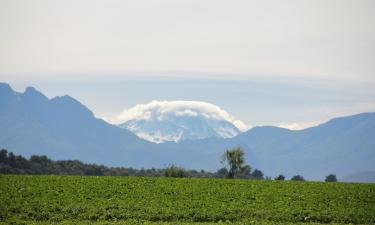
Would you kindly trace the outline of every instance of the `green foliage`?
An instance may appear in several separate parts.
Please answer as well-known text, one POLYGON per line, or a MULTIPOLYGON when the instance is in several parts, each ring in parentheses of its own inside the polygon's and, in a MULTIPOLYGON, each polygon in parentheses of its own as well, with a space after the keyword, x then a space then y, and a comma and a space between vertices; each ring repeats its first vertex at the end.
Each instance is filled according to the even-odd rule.
POLYGON ((285 180, 285 176, 281 174, 279 175, 276 177, 275 176, 275 180, 281 180, 281 181, 285 180))
POLYGON ((291 180, 292 181, 305 181, 304 177, 300 175, 296 175, 292 177, 291 180))
POLYGON ((239 172, 238 178, 250 178, 251 176, 251 169, 252 169, 250 165, 244 165, 241 169, 240 174, 239 172))
POLYGON ((184 170, 175 166, 172 168, 166 168, 170 170, 165 172, 165 169, 137 169, 121 167, 107 167, 102 165, 92 164, 87 164, 77 160, 61 160, 55 161, 50 159, 46 156, 42 156, 34 155, 27 159, 22 156, 17 156, 12 153, 4 149, 0 150, 0 174, 44 174, 67 175, 79 175, 112 176, 151 176, 151 177, 168 175, 169 177, 170 172, 177 173, 177 175, 172 175, 172 177, 178 176, 179 177, 220 177, 216 174, 202 170, 199 172, 195 170, 184 170), (172 169, 176 171, 169 171, 172 169))
POLYGON ((245 164, 245 154, 244 150, 239 147, 238 148, 230 149, 225 151, 222 157, 222 163, 228 167, 228 171, 227 176, 229 178, 244 178, 249 175, 251 171, 251 167, 250 166, 245 164))
POLYGON ((375 223, 375 184, 334 183, 320 182, 283 182, 259 180, 229 179, 173 178, 82 176, 44 176, 22 175, 0 175, 0 224, 71 224, 224 224, 304 224, 308 223, 365 224, 375 223))
MULTIPOLYGON (((188 177, 188 174, 185 169, 184 169, 180 167, 174 166, 176 165, 170 165, 172 166, 168 166, 164 171, 164 175, 167 177, 174 177, 179 178, 188 177)), ((204 173, 204 171, 202 172, 201 170, 201 173, 204 173)))
POLYGON ((326 177, 325 181, 328 182, 337 182, 337 179, 335 174, 330 174, 326 177))
POLYGON ((224 178, 228 177, 228 169, 224 167, 222 168, 220 168, 217 172, 217 173, 220 178, 224 178))
MULTIPOLYGON (((36 174, 73 175, 105 176, 140 176, 159 177, 163 176, 172 177, 185 177, 208 178, 224 178, 228 177, 228 170, 225 168, 220 169, 215 173, 209 172, 202 170, 198 171, 196 170, 187 170, 173 165, 163 169, 157 169, 153 168, 149 169, 138 169, 122 167, 108 167, 101 165, 84 163, 78 160, 61 160, 55 161, 50 159, 46 156, 42 156, 34 155, 27 159, 22 156, 13 154, 4 149, 0 151, 0 174, 36 174)), ((251 166, 243 164, 239 169, 236 178, 245 178, 252 179, 251 166)), ((258 179, 255 176, 254 179, 258 179)), ((257 169, 255 172, 258 173, 257 169)))
POLYGON ((251 175, 252 178, 255 179, 260 180, 264 179, 264 175, 263 172, 257 169, 255 169, 251 175))

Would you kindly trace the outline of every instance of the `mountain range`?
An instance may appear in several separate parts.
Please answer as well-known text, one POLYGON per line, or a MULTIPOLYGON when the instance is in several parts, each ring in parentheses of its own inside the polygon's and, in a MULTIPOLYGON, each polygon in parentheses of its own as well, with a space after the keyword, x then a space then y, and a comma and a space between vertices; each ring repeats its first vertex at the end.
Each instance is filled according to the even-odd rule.
POLYGON ((211 137, 195 140, 188 139, 177 142, 166 142, 158 144, 141 139, 130 131, 108 123, 101 119, 96 118, 92 112, 78 101, 68 95, 49 99, 33 87, 27 87, 24 93, 15 92, 7 83, 0 83, 0 148, 5 148, 15 153, 27 156, 44 154, 54 159, 76 159, 91 163, 98 163, 110 166, 120 166, 141 168, 162 167, 172 164, 194 169, 216 170, 221 167, 220 158, 225 149, 238 146, 245 149, 247 162, 254 168, 261 169, 266 175, 273 176, 283 174, 288 177, 299 174, 310 180, 321 180, 331 172, 346 181, 358 181, 356 174, 361 174, 362 180, 374 182, 375 160, 375 113, 371 112, 333 119, 320 125, 302 130, 296 131, 270 126, 255 127, 232 138, 211 137), (370 178, 366 180, 366 174, 370 174, 370 178))

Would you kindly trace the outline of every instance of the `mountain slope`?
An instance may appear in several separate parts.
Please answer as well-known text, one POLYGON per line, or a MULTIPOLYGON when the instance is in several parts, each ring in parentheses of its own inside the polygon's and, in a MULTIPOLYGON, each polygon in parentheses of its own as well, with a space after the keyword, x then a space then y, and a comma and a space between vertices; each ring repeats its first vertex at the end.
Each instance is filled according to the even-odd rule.
POLYGON ((109 124, 100 119, 96 119, 91 111, 74 99, 68 96, 58 97, 49 99, 33 88, 27 88, 24 93, 20 93, 14 92, 7 84, 0 84, 1 99, 0 112, 0 128, 2 131, 0 137, 1 147, 6 148, 21 154, 28 156, 32 154, 45 154, 57 159, 81 159, 90 162, 121 164, 128 159, 125 154, 131 147, 140 145, 147 146, 147 142, 138 139, 135 135, 130 132, 109 124), (115 159, 124 159, 123 161, 115 159))
POLYGON ((308 177, 315 179, 319 178, 323 179, 324 174, 335 173, 341 176, 352 173, 355 171, 366 171, 374 168, 375 162, 375 113, 364 113, 352 116, 333 119, 321 125, 303 130, 299 131, 292 131, 284 129, 269 127, 261 127, 253 129, 235 138, 238 142, 245 143, 249 148, 258 158, 262 162, 261 167, 269 173, 275 175, 279 173, 292 174, 300 172, 308 177))

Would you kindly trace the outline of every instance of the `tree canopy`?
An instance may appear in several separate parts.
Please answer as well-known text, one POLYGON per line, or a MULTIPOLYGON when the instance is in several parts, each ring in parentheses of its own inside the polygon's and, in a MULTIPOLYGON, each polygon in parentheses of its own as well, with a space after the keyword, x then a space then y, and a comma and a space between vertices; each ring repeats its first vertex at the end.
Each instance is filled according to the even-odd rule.
POLYGON ((294 181, 305 181, 304 177, 300 175, 296 175, 292 177, 291 180, 294 181))
POLYGON ((325 181, 328 182, 337 182, 337 178, 335 174, 328 174, 330 175, 326 176, 325 181))
MULTIPOLYGON (((222 156, 222 163, 226 166, 227 170, 227 177, 230 178, 250 178, 251 176, 251 166, 245 163, 245 154, 244 150, 239 147, 235 148, 226 150, 222 156)), ((219 172, 223 173, 222 174, 226 171, 223 170, 219 172)))

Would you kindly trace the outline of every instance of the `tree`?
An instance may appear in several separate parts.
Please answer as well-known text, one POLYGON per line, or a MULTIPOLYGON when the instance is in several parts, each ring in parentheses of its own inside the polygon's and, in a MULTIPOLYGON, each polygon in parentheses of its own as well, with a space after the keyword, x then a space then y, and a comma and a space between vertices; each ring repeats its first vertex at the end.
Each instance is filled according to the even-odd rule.
POLYGON ((291 180, 294 181, 305 181, 304 177, 300 175, 296 175, 292 177, 291 180))
POLYGON ((217 172, 217 173, 220 178, 224 178, 228 176, 228 172, 227 168, 223 167, 224 168, 220 168, 217 172))
POLYGON ((8 158, 8 154, 7 150, 3 149, 1 150, 0 151, 0 163, 6 163, 8 158))
POLYGON ((277 180, 283 180, 281 181, 285 180, 285 176, 281 174, 279 175, 274 179, 277 180))
POLYGON ((16 156, 11 152, 9 152, 8 157, 8 162, 11 167, 16 167, 16 156))
POLYGON ((246 178, 250 178, 251 176, 251 169, 252 169, 250 165, 247 165, 243 166, 240 173, 240 177, 246 178))
POLYGON ((245 156, 244 150, 238 147, 239 148, 230 149, 225 151, 222 157, 222 162, 228 169, 228 178, 236 178, 244 169, 245 165, 245 161, 244 154, 245 156))
POLYGON ((181 178, 183 177, 187 177, 187 173, 186 170, 180 167, 174 166, 176 165, 172 165, 170 166, 166 168, 165 167, 164 175, 167 177, 177 177, 181 178))
POLYGON ((328 182, 337 182, 337 179, 335 174, 330 174, 327 176, 326 177, 325 181, 328 182))
POLYGON ((253 173, 252 172, 251 177, 254 179, 262 180, 264 179, 263 175, 264 176, 263 172, 257 169, 255 169, 253 173))

